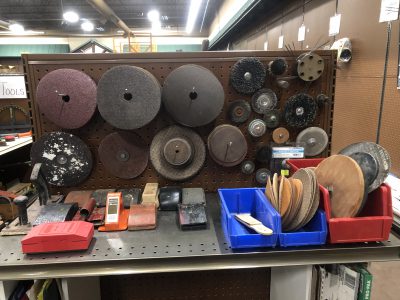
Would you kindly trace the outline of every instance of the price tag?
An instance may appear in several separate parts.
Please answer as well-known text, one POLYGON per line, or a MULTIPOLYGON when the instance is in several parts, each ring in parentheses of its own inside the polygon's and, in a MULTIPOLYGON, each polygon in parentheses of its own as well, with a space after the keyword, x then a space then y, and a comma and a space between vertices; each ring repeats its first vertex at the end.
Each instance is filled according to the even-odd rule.
POLYGON ((400 0, 382 0, 381 2, 381 6, 379 22, 386 22, 396 20, 398 19, 399 12, 399 8, 400 0))
POLYGON ((284 40, 284 36, 282 35, 280 36, 279 37, 278 44, 278 48, 281 49, 283 48, 284 40))
POLYGON ((264 49, 265 51, 268 50, 268 41, 264 42, 264 49))
POLYGON ((299 27, 298 34, 298 41, 301 42, 305 40, 305 36, 306 28, 304 24, 303 25, 299 27))
POLYGON ((334 36, 338 34, 339 34, 340 30, 341 16, 341 14, 337 14, 334 16, 330 17, 329 30, 329 36, 334 36))
POLYGON ((272 147, 272 158, 304 158, 304 148, 302 147, 272 147))
POLYGON ((283 169, 281 169, 281 175, 284 176, 289 176, 289 170, 283 169))

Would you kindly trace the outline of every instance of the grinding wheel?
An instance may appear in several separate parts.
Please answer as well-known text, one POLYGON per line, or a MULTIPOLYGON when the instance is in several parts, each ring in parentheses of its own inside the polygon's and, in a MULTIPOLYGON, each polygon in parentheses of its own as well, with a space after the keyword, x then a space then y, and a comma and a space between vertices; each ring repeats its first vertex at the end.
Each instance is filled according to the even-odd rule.
POLYGON ((96 107, 96 83, 87 75, 83 72, 71 69, 58 69, 46 74, 38 83, 36 94, 36 100, 40 110, 50 121, 63 128, 72 129, 80 128, 88 122, 94 114, 96 107))
POLYGON ((296 139, 296 143, 303 147, 304 147, 304 154, 307 156, 315 156, 320 154, 324 151, 328 144, 328 136, 326 132, 322 128, 316 127, 310 127, 301 131, 298 135, 296 139))
POLYGON ((268 66, 269 66, 269 70, 272 74, 276 76, 283 75, 286 71, 288 67, 288 65, 285 58, 277 58, 269 63, 268 66))
POLYGON ((250 58, 244 58, 235 63, 231 70, 230 77, 230 82, 234 89, 238 92, 245 95, 251 95, 256 91, 263 87, 265 81, 266 75, 266 71, 265 67, 262 62, 258 59, 249 57, 250 58))
POLYGON ((282 144, 286 143, 289 139, 290 135, 289 136, 289 132, 286 128, 280 127, 273 131, 272 137, 274 142, 278 144, 282 144))
POLYGON ((272 110, 269 110, 265 112, 264 117, 263 119, 266 124, 266 127, 272 129, 276 128, 279 126, 281 117, 280 111, 276 109, 272 110))
POLYGON ((141 174, 147 167, 149 156, 149 150, 144 141, 137 135, 131 132, 122 131, 109 134, 101 141, 98 151, 100 160, 108 172, 117 177, 127 179, 135 178, 141 174))
POLYGON ((97 97, 98 108, 102 117, 113 126, 120 129, 130 130, 140 128, 151 122, 157 115, 161 106, 161 88, 156 78, 149 72, 139 67, 129 66, 117 66, 112 68, 103 74, 98 84, 97 97))
POLYGON ((71 134, 63 132, 51 132, 44 135, 32 145, 31 152, 31 158, 32 164, 43 163, 41 168, 47 182, 56 186, 74 186, 84 181, 90 174, 92 167, 92 155, 86 144, 79 138, 71 134))
POLYGON ((251 109, 250 105, 247 101, 243 100, 237 100, 233 102, 232 102, 228 109, 228 115, 230 120, 234 123, 238 124, 243 123, 247 121, 251 113, 251 109))
POLYGON ((204 165, 206 155, 206 151, 204 143, 200 136, 192 130, 184 127, 174 125, 163 129, 157 133, 152 142, 150 148, 150 159, 157 172, 162 176, 168 179, 176 181, 184 181, 196 175, 204 165))
POLYGON ((358 143, 355 143, 348 146, 340 151, 340 154, 346 155, 351 157, 360 153, 366 153, 372 156, 375 160, 377 164, 378 169, 376 177, 374 176, 376 167, 374 161, 364 156, 364 162, 360 162, 360 157, 354 156, 355 160, 358 161, 362 168, 365 173, 369 173, 367 177, 373 176, 371 177, 375 177, 372 183, 367 186, 368 193, 376 189, 384 182, 388 175, 391 167, 391 159, 389 153, 381 146, 375 143, 371 142, 362 142, 358 143))
POLYGON ((208 139, 208 145, 209 153, 212 159, 221 166, 228 167, 234 166, 240 164, 244 159, 247 153, 248 146, 245 138, 242 132, 237 127, 230 125, 224 124, 218 126, 209 134, 208 139))
POLYGON ((179 123, 186 126, 193 127, 203 126, 215 120, 222 110, 224 103, 224 91, 220 81, 216 78, 214 74, 207 69, 198 65, 188 64, 174 69, 165 79, 162 92, 163 104, 170 115, 179 123))
POLYGON ((318 54, 311 52, 307 52, 309 53, 304 53, 297 58, 297 71, 300 78, 305 81, 314 81, 318 79, 322 74, 324 69, 324 60, 318 54))
POLYGON ((256 92, 252 97, 252 101, 251 102, 253 110, 257 113, 262 114, 266 113, 269 109, 270 110, 274 109, 277 105, 278 99, 275 93, 270 89, 261 89, 256 92))
POLYGON ((354 217, 357 213, 362 205, 364 194, 364 179, 362 171, 360 167, 355 160, 347 156, 341 155, 334 155, 323 160, 317 167, 315 171, 319 184, 327 188, 331 191, 330 204, 331 202, 331 211, 332 217, 354 217))
POLYGON ((258 184, 265 186, 267 183, 268 179, 271 175, 271 173, 268 169, 264 168, 261 168, 256 171, 256 180, 258 184))
POLYGON ((244 174, 248 175, 252 174, 255 170, 255 165, 253 161, 247 160, 245 161, 243 161, 241 165, 241 172, 244 174))
POLYGON ((290 97, 286 103, 284 109, 284 117, 288 125, 292 127, 302 128, 310 124, 315 120, 317 109, 317 105, 311 96, 306 94, 297 94, 290 97))

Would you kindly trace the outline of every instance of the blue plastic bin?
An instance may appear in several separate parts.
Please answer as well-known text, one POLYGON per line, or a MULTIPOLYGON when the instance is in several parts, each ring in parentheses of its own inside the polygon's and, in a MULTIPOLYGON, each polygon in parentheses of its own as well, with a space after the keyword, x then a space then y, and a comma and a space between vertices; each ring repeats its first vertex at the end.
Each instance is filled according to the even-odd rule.
POLYGON ((257 188, 239 188, 237 189, 219 189, 218 191, 221 202, 221 222, 227 240, 229 241, 231 248, 235 249, 244 248, 271 247, 276 247, 278 240, 278 236, 281 231, 280 216, 267 200, 261 191, 257 188), (243 225, 235 219, 234 215, 239 213, 249 213, 255 218, 262 222, 266 226, 272 229, 274 233, 270 236, 261 235, 243 225))

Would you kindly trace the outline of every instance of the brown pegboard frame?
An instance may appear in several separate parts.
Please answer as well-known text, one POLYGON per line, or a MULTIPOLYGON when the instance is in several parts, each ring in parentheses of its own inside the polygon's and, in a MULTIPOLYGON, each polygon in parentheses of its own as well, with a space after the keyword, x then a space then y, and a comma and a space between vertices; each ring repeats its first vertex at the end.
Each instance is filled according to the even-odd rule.
MULTIPOLYGON (((68 188, 53 188, 53 192, 66 192, 70 190, 83 189, 118 188, 144 187, 145 183, 158 181, 161 186, 179 184, 184 187, 202 187, 209 191, 215 191, 219 188, 247 187, 256 185, 254 175, 245 175, 241 173, 240 166, 225 168, 218 165, 208 156, 204 167, 197 176, 185 182, 179 183, 167 180, 160 176, 153 168, 150 161, 147 168, 139 177, 129 180, 117 178, 107 172, 98 158, 97 149, 102 139, 108 134, 117 130, 103 120, 97 110, 92 119, 84 127, 74 130, 64 130, 49 121, 39 110, 35 102, 35 93, 38 82, 47 73, 60 68, 70 68, 85 72, 94 79, 96 84, 106 70, 118 65, 132 65, 144 68, 155 76, 162 85, 169 72, 178 67, 185 64, 197 64, 207 68, 220 80, 225 92, 225 102, 223 110, 216 120, 211 124, 193 129, 203 137, 205 144, 208 135, 215 126, 226 123, 230 124, 227 114, 227 109, 230 103, 238 99, 251 100, 251 96, 244 96, 237 93, 229 84, 229 75, 231 67, 242 57, 256 57, 262 61, 266 67, 270 61, 278 57, 285 57, 289 65, 287 73, 282 76, 290 76, 295 74, 296 66, 296 58, 305 51, 296 51, 293 55, 283 51, 247 51, 245 52, 208 52, 162 53, 113 54, 65 54, 33 55, 27 54, 22 56, 25 71, 27 75, 28 89, 28 95, 31 102, 34 141, 39 138, 45 133, 59 130, 66 131, 78 136, 87 143, 93 155, 94 161, 94 166, 90 177, 79 186, 68 188)), ((283 90, 278 87, 271 76, 267 76, 265 87, 272 88, 278 95, 280 109, 289 97, 300 92, 306 92, 315 98, 320 93, 326 94, 331 101, 320 110, 312 126, 322 127, 329 135, 329 146, 320 156, 324 157, 330 154, 332 127, 334 85, 336 62, 336 51, 315 51, 324 59, 325 69, 321 77, 312 83, 306 83, 298 79, 291 79, 289 89, 283 90)), ((144 127, 133 131, 139 134, 149 145, 154 136, 160 129, 175 123, 162 108, 159 114, 151 123, 144 127)), ((245 135, 249 145, 249 149, 246 159, 255 160, 256 149, 260 145, 268 145, 271 140, 272 130, 268 130, 262 138, 254 139, 247 133, 247 126, 251 119, 263 117, 253 112, 248 122, 238 126, 245 135)), ((291 136, 290 140, 294 142, 301 129, 288 128, 291 136)), ((257 168, 269 166, 256 163, 257 168)))

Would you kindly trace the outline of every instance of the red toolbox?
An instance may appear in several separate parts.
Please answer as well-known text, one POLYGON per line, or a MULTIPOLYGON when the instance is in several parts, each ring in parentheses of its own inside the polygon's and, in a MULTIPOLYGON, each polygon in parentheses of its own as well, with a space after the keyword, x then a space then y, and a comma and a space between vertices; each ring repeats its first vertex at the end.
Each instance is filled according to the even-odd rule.
MULTIPOLYGON (((393 220, 391 189, 388 185, 383 184, 376 190, 369 194, 368 199, 361 213, 357 217, 349 218, 331 218, 331 212, 329 191, 320 185, 321 198, 320 207, 325 210, 329 229, 328 238, 328 243, 350 243, 359 242, 382 241, 388 240, 393 220)), ((297 159, 287 160, 292 175, 298 168, 315 167, 324 159, 320 158, 318 159, 297 159)))

